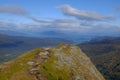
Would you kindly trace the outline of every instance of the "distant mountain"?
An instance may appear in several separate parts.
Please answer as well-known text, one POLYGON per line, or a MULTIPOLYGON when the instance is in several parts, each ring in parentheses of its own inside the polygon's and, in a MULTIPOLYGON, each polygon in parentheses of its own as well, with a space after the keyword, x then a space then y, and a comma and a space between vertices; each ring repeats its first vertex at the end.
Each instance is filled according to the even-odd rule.
POLYGON ((108 38, 97 39, 97 38, 92 40, 89 42, 84 43, 80 44, 79 45, 83 52, 84 52, 89 56, 100 72, 104 75, 107 80, 120 80, 120 37, 106 37, 108 38))
POLYGON ((45 31, 40 34, 42 34, 47 36, 47 37, 51 36, 49 37, 53 36, 52 37, 62 36, 66 34, 61 32, 55 31, 45 31))
POLYGON ((64 39, 58 38, 39 38, 25 37, 11 36, 0 34, 0 62, 7 61, 14 58, 19 55, 23 53, 24 52, 28 51, 28 50, 40 47, 47 46, 53 46, 57 45, 61 43, 72 43, 72 41, 64 39))
POLYGON ((4 34, 13 36, 17 36, 28 35, 25 33, 16 31, 10 30, 0 30, 0 34, 4 34))
POLYGON ((105 80, 104 77, 103 77, 92 63, 88 57, 81 51, 79 47, 73 45, 65 44, 61 44, 55 47, 50 47, 38 48, 28 52, 11 61, 4 63, 0 65, 0 80, 105 80))
POLYGON ((49 39, 47 38, 51 38, 54 39, 52 38, 56 39, 55 38, 68 40, 72 40, 74 43, 75 44, 81 43, 87 41, 91 40, 91 39, 96 36, 91 35, 83 34, 72 33, 72 34, 68 32, 63 32, 54 30, 54 31, 49 30, 48 32, 48 30, 44 31, 39 31, 39 29, 35 31, 34 30, 32 31, 23 31, 19 32, 21 31, 9 30, 0 30, 0 34, 4 34, 12 36, 19 36, 30 37, 43 38, 41 39, 45 38, 49 39))

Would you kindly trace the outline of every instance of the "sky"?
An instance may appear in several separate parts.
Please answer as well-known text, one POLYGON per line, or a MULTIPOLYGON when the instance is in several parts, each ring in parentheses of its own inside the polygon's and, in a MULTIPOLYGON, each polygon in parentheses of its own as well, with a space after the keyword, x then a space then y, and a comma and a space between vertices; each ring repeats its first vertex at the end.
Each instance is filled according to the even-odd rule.
POLYGON ((42 36, 49 37, 47 36, 56 37, 77 37, 89 35, 90 36, 119 36, 120 34, 120 0, 0 0, 0 32, 2 32, 4 31, 9 34, 11 31, 16 32, 16 34, 20 33, 24 33, 20 35, 22 36, 26 35, 27 36, 31 36, 44 37, 42 36))

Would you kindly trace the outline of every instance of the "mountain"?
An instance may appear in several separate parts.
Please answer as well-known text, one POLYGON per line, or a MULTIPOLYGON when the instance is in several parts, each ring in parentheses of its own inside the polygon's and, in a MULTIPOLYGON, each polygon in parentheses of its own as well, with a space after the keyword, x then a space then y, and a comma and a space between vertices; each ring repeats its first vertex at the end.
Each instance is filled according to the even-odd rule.
POLYGON ((26 37, 14 36, 10 36, 2 34, 0 34, 0 62, 2 62, 10 60, 29 50, 32 49, 44 46, 53 46, 57 45, 61 43, 72 43, 72 41, 64 39, 56 38, 40 38, 26 37))
POLYGON ((20 31, 12 30, 0 30, 0 34, 4 34, 12 36, 19 36, 30 37, 45 38, 55 38, 64 39, 68 39, 74 41, 75 44, 77 44, 81 42, 81 43, 87 41, 89 41, 91 38, 96 37, 98 36, 85 34, 72 33, 72 34, 69 32, 65 32, 54 30, 46 30, 40 31, 38 28, 37 30, 33 31, 35 30, 30 31, 26 31, 24 30, 20 31))
POLYGON ((4 34, 14 36, 19 36, 23 35, 27 36, 27 34, 25 33, 12 30, 0 30, 0 34, 4 34))
POLYGON ((83 52, 84 52, 90 57, 92 61, 96 66, 99 71, 103 74, 106 79, 107 80, 120 80, 120 38, 118 37, 106 37, 108 38, 96 39, 92 40, 89 42, 84 43, 80 44, 79 45, 83 52))
POLYGON ((73 45, 65 44, 61 44, 55 47, 50 47, 38 48, 28 52, 11 61, 4 63, 0 65, 0 80, 105 80, 103 77, 95 67, 87 56, 81 51, 79 47, 73 45))

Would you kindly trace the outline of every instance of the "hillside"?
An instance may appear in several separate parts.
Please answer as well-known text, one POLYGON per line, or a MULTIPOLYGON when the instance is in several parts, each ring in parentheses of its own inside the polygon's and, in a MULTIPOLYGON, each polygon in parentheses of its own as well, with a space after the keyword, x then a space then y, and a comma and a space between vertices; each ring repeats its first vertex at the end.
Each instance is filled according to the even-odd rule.
POLYGON ((11 61, 0 65, 0 80, 105 80, 103 77, 97 70, 88 57, 81 51, 79 47, 72 45, 64 44, 62 44, 55 47, 47 48, 40 48, 30 51, 15 59, 11 61))
POLYGON ((99 71, 103 74, 106 79, 107 80, 120 80, 120 38, 107 38, 103 39, 99 40, 100 39, 90 41, 90 42, 85 43, 78 45, 81 47, 82 51, 86 53, 91 59, 92 61, 96 66, 99 71))
POLYGON ((10 60, 16 57, 17 56, 18 56, 27 51, 35 48, 46 46, 53 46, 57 45, 61 43, 72 43, 72 41, 64 39, 52 38, 40 38, 26 37, 15 36, 11 36, 0 34, 0 63, 6 61, 10 60))
POLYGON ((106 38, 98 39, 100 38, 96 39, 94 39, 88 42, 83 43, 79 45, 86 54, 90 56, 100 55, 110 53, 108 52, 119 50, 120 49, 119 45, 120 47, 120 37, 110 37, 106 38))

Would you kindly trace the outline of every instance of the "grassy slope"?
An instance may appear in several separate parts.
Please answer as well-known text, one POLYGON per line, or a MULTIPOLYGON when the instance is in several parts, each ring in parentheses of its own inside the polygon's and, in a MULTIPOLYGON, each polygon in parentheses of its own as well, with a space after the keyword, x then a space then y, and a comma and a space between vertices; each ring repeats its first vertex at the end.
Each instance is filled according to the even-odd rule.
POLYGON ((81 51, 78 47, 71 45, 73 46, 67 45, 60 45, 51 49, 52 53, 54 53, 54 55, 52 55, 52 57, 47 60, 42 66, 41 69, 46 75, 49 80, 73 80, 77 79, 84 80, 104 80, 104 78, 102 76, 97 70, 92 63, 91 63, 89 58, 82 52, 81 51))
MULTIPOLYGON (((50 51, 50 57, 40 66, 39 67, 40 71, 42 74, 45 80, 75 80, 77 77, 77 79, 88 80, 104 80, 103 76, 99 73, 95 67, 91 62, 89 58, 82 52, 81 51, 78 47, 71 45, 67 45, 63 44, 56 47, 51 48, 50 51)), ((36 80, 34 76, 31 76, 28 72, 29 67, 30 67, 27 63, 33 59, 36 54, 42 50, 42 48, 40 48, 31 51, 21 56, 10 62, 0 65, 0 80, 8 80, 6 79, 13 80, 36 80)))
POLYGON ((33 80, 31 79, 35 80, 31 77, 29 76, 31 75, 27 74, 27 70, 29 67, 30 66, 26 63, 31 60, 32 60, 32 59, 36 53, 37 53, 42 49, 40 48, 41 49, 36 49, 25 54, 17 58, 12 61, 5 63, 0 66, 1 67, 0 72, 0 80, 6 80, 11 78, 11 80, 12 80, 12 76, 13 78, 13 80, 27 80, 25 79, 29 80, 33 80), (17 78, 19 79, 16 79, 17 78))

